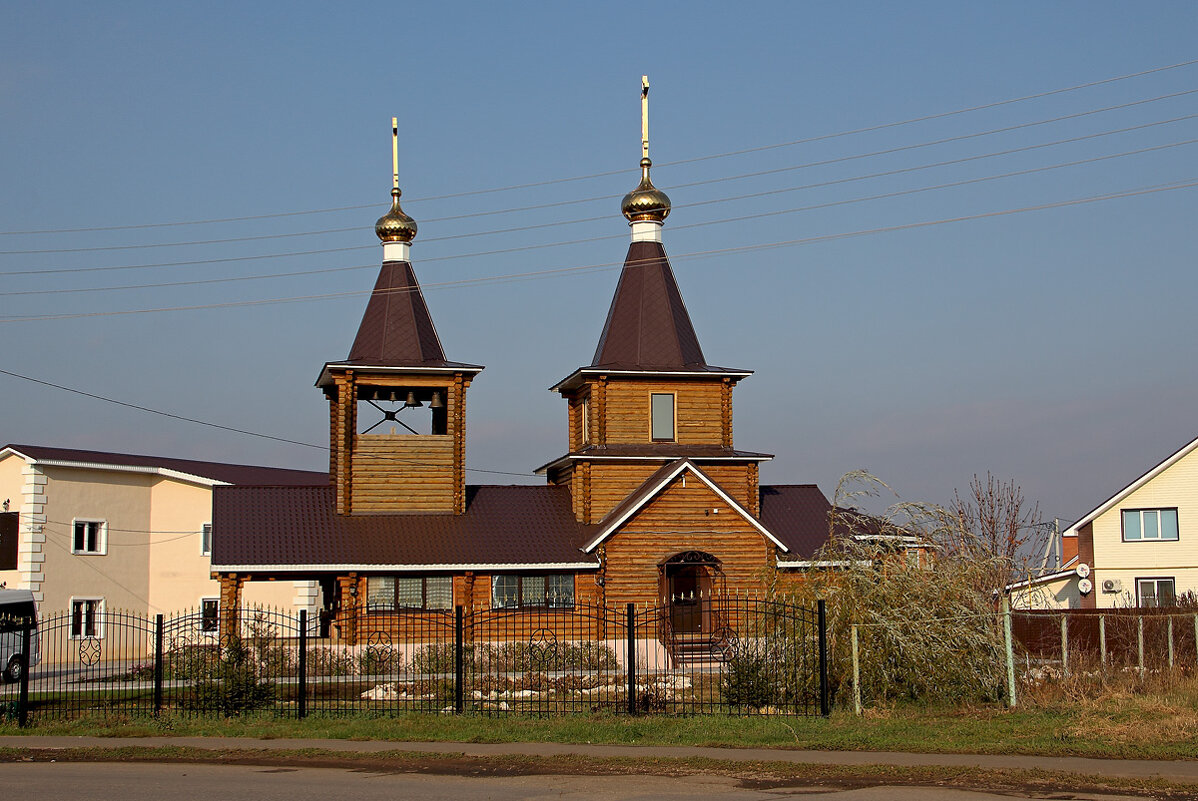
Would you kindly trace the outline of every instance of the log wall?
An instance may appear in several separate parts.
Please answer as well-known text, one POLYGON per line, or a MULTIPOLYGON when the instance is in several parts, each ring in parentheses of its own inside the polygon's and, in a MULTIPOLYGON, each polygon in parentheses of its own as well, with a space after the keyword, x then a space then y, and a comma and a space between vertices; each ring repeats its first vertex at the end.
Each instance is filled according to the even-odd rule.
POLYGON ((607 604, 617 606, 627 603, 651 603, 663 594, 660 565, 677 554, 693 550, 709 553, 720 561, 724 585, 715 589, 727 592, 759 590, 772 579, 771 543, 704 484, 693 476, 686 483, 680 476, 605 543, 604 586, 607 604), (718 514, 702 514, 703 509, 719 509, 718 514))

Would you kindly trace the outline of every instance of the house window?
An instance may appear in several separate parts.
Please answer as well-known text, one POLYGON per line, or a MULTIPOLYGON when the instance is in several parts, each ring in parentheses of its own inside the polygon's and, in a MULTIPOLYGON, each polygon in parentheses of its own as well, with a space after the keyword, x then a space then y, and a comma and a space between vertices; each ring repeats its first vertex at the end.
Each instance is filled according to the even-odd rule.
POLYGON ((421 577, 417 576, 372 576, 367 578, 367 611, 428 610, 447 610, 453 607, 452 576, 421 577))
POLYGON ((101 618, 103 606, 103 599, 97 598, 72 598, 71 603, 71 638, 102 638, 102 623, 101 618))
POLYGON ((497 575, 492 578, 492 608, 572 608, 574 604, 574 576, 570 574, 553 574, 551 575, 497 575))
POLYGON ((590 413, 590 408, 589 395, 582 400, 580 407, 581 419, 581 444, 585 445, 590 443, 590 425, 589 421, 590 413))
POLYGON ((675 395, 666 393, 652 393, 651 398, 651 440, 656 441, 675 441, 675 395))
POLYGON ((201 534, 201 555, 206 556, 211 556, 212 538, 212 526, 209 522, 202 525, 201 534))
POLYGON ((1175 605, 1175 583, 1173 578, 1149 578, 1147 579, 1137 579, 1136 583, 1138 603, 1140 607, 1166 607, 1175 605))
POLYGON ((73 534, 72 553, 79 554, 103 555, 106 551, 106 522, 97 520, 85 520, 75 519, 73 523, 73 534))
POLYGON ((203 598, 201 601, 201 631, 205 633, 216 633, 219 629, 219 598, 203 598))
POLYGON ((1123 541, 1175 541, 1179 540, 1178 512, 1177 508, 1164 508, 1160 509, 1122 510, 1123 541))

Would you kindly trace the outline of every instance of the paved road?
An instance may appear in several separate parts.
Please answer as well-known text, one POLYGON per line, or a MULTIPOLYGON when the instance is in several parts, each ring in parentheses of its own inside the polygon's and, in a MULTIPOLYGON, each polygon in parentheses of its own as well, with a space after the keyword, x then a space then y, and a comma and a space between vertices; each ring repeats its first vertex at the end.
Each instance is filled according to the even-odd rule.
MULTIPOLYGON (((427 801, 461 801, 467 799, 502 801, 586 799, 590 801, 653 799, 657 801, 693 801, 697 798, 713 801, 750 801, 794 797, 825 799, 832 801, 1010 801, 1011 796, 943 788, 878 786, 845 791, 802 785, 757 788, 744 786, 739 779, 707 776, 672 777, 652 776, 567 776, 471 777, 390 773, 321 768, 273 768, 221 765, 56 763, 0 764, 0 786, 19 789, 20 798, 70 799, 74 801, 160 801, 164 798, 211 798, 226 801, 302 801, 309 799, 351 798, 357 801, 393 801, 412 797, 427 801)), ((1123 799, 1128 796, 1069 796, 1079 798, 1123 799)), ((1062 797, 1057 793, 1040 797, 1062 797)))

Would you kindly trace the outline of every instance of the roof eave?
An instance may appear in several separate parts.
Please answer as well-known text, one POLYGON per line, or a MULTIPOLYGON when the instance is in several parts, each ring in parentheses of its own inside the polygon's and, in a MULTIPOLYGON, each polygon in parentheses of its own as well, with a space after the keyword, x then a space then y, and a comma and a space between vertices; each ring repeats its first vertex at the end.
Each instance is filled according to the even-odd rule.
POLYGON ((346 371, 364 371, 376 373, 409 373, 442 374, 450 375, 459 373, 473 377, 483 370, 484 366, 463 363, 446 366, 424 366, 420 365, 406 366, 357 364, 342 362, 327 362, 322 368, 315 385, 321 388, 332 385, 333 381, 331 371, 335 369, 346 371))
POLYGON ((1066 529, 1063 535, 1068 536, 1075 536, 1081 528, 1092 522, 1099 516, 1110 510, 1123 499, 1147 483, 1198 447, 1198 438, 1195 438, 1156 465, 1093 509, 1076 522, 1066 529))
POLYGON ((729 368, 714 368, 707 370, 681 370, 675 369, 661 370, 639 369, 632 370, 624 369, 613 369, 591 366, 587 366, 576 370, 553 386, 548 389, 552 392, 572 391, 583 384, 585 375, 612 375, 624 377, 650 377, 673 376, 682 378, 711 377, 722 377, 734 378, 738 380, 751 376, 754 371, 729 368))

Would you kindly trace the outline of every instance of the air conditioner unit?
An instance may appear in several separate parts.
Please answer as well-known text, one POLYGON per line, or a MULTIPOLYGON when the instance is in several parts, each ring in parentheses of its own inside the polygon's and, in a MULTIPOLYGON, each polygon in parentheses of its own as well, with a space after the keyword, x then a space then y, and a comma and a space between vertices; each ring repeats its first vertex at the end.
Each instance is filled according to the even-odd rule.
POLYGON ((1122 584, 1120 579, 1104 579, 1101 584, 1103 593, 1117 593, 1122 591, 1122 584))

